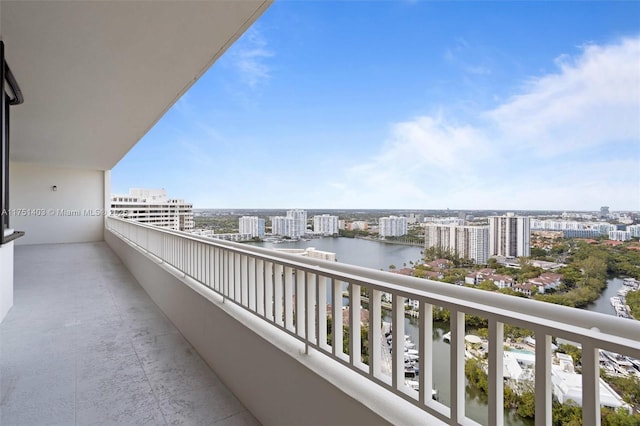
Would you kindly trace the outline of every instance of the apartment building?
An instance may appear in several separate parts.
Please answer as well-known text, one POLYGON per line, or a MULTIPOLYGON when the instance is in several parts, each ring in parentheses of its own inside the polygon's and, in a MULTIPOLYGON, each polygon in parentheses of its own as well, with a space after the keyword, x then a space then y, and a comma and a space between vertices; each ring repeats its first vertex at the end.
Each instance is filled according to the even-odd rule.
POLYGON ((630 234, 631 237, 640 237, 640 225, 629 225, 631 226, 627 226, 626 229, 630 234))
POLYGON ((408 222, 406 217, 390 216, 388 217, 383 217, 379 219, 379 228, 378 232, 381 237, 389 237, 406 235, 408 227, 408 222))
POLYGON ((337 235, 339 232, 338 220, 338 216, 325 214, 321 215, 317 215, 313 217, 313 229, 315 234, 324 235, 337 235))
POLYGON ((467 226, 427 224, 425 227, 425 248, 429 248, 434 247, 452 253, 461 258, 473 259, 476 264, 487 264, 489 250, 488 246, 489 228, 485 226, 467 226))
POLYGON ((511 212, 503 216, 489 216, 489 256, 499 256, 509 258, 525 257, 530 255, 530 217, 516 216, 511 212))
POLYGON ((293 209, 286 212, 286 216, 293 219, 294 234, 298 237, 304 236, 307 232, 307 211, 300 209, 293 209))
POLYGON ((276 216, 271 218, 272 224, 272 234, 283 236, 295 239, 302 237, 307 233, 307 214, 306 210, 295 209, 286 211, 286 216, 276 216))
POLYGON ((168 198, 164 189, 153 189, 131 188, 128 195, 111 195, 111 214, 127 219, 151 225, 174 230, 189 232, 194 229, 193 208, 192 204, 188 203, 181 199, 172 199, 168 198))
POLYGON ((260 238, 264 237, 265 233, 265 219, 260 218, 256 216, 243 216, 239 218, 239 234, 249 234, 253 238, 260 238))

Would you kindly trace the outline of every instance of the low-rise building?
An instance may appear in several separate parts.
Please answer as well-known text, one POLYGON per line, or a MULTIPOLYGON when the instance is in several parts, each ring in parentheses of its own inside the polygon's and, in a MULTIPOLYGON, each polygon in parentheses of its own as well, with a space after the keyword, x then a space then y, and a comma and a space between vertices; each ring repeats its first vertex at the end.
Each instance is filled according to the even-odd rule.
POLYGON ((277 251, 284 253, 293 254, 311 258, 324 260, 337 262, 336 253, 324 251, 317 250, 312 247, 302 249, 274 249, 277 251))
POLYGON ((172 230, 189 232, 193 230, 194 226, 193 213, 193 206, 182 199, 172 199, 168 198, 165 189, 153 189, 131 188, 128 195, 111 195, 111 214, 122 218, 136 221, 142 223, 172 230))
POLYGON ((529 279, 527 283, 535 285, 538 289, 538 293, 544 293, 549 290, 555 289, 562 284, 562 275, 557 273, 545 272, 538 277, 529 279))
POLYGON ((507 275, 497 274, 494 269, 485 268, 478 271, 472 272, 466 275, 465 279, 465 283, 471 285, 477 285, 485 281, 490 281, 494 283, 497 287, 501 289, 506 288, 510 288, 514 286, 514 278, 507 275))

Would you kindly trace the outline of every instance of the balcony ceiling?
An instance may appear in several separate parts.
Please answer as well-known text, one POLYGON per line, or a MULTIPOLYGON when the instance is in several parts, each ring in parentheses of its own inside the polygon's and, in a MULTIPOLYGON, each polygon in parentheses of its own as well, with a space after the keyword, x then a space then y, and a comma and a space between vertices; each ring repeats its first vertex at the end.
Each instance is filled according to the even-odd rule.
POLYGON ((21 87, 26 102, 11 109, 11 160, 21 162, 40 163, 53 166, 107 170, 113 167, 212 64, 268 7, 272 0, 232 1, 1 1, 1 29, 8 62, 21 87))

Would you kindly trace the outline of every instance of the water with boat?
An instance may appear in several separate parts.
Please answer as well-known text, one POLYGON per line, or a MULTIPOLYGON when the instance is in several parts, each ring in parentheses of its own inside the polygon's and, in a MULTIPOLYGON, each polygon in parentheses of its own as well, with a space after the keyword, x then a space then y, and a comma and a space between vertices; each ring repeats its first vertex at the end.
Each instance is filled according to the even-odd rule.
MULTIPOLYGON (((400 268, 419 261, 422 257, 420 247, 387 244, 370 240, 334 237, 314 239, 307 241, 290 241, 253 243, 266 248, 306 248, 313 247, 317 249, 336 253, 337 261, 375 269, 389 270, 390 265, 400 268)), ((434 396, 445 405, 449 405, 449 372, 450 332, 448 323, 434 323, 433 336, 433 358, 435 363, 433 371, 434 396)), ((638 283, 620 278, 612 278, 607 281, 608 286, 598 299, 585 310, 613 315, 622 312, 613 305, 614 300, 623 303, 623 298, 630 289, 637 288, 638 283)), ((419 334, 416 318, 406 317, 405 322, 405 378, 408 386, 418 386, 417 378, 420 370, 416 368, 417 352, 414 348, 419 334)), ((488 424, 488 410, 486 397, 467 385, 466 394, 466 415, 481 424, 488 424)), ((640 365, 635 365, 633 360, 613 354, 600 353, 601 359, 608 369, 615 372, 637 368, 640 371, 640 365)), ((518 417, 513 411, 505 410, 505 426, 529 426, 534 422, 518 417)), ((508 349, 522 358, 532 357, 535 340, 523 347, 515 345, 508 349)), ((391 322, 389 317, 384 321, 391 322)), ((473 329, 466 332, 473 333, 473 329)))

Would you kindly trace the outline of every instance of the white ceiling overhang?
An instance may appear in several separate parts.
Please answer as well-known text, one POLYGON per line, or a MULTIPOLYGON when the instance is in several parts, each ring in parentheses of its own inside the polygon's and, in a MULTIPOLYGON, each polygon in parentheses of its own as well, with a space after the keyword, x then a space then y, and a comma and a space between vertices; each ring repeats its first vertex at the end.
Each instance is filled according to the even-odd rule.
POLYGON ((55 166, 110 170, 212 64, 270 5, 271 0, 216 1, 2 1, 0 5, 1 31, 5 46, 5 55, 25 98, 25 103, 11 108, 11 160, 55 166))

